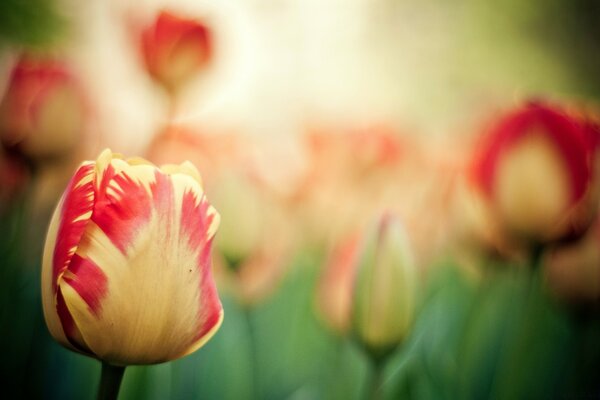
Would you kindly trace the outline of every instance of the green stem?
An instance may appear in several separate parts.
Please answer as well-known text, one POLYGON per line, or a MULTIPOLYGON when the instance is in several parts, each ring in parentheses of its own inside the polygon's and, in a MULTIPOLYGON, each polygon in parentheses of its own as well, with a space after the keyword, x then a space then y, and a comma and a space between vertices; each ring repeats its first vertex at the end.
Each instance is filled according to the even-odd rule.
POLYGON ((372 366, 373 365, 371 377, 368 388, 368 400, 379 400, 382 396, 381 387, 383 383, 384 369, 385 363, 381 360, 373 360, 372 366))
POLYGON ((542 256, 544 251, 544 245, 540 244, 533 244, 530 251, 530 266, 532 270, 532 271, 537 272, 541 267, 542 256))
POLYGON ((115 400, 117 399, 120 387, 125 370, 125 366, 115 366, 102 361, 101 378, 97 398, 99 400, 115 400))
POLYGON ((247 325, 248 333, 248 338, 249 354, 251 373, 253 389, 254 399, 261 399, 261 393, 259 381, 259 374, 258 355, 256 341, 256 334, 254 325, 252 319, 252 315, 251 308, 245 306, 243 312, 244 313, 247 325))

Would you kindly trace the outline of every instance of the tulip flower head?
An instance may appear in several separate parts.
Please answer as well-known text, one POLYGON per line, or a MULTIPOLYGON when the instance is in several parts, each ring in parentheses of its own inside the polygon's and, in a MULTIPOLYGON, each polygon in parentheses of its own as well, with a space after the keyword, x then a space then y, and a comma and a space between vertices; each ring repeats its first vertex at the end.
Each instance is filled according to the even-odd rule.
POLYGON ((198 172, 192 164, 169 165, 158 168, 142 159, 125 159, 105 149, 96 160, 82 163, 71 180, 51 220, 44 250, 42 276, 42 291, 44 315, 51 335, 64 346, 114 365, 147 364, 169 361, 192 353, 212 337, 221 324, 223 312, 211 271, 211 251, 212 241, 219 224, 219 215, 206 199, 198 172))
POLYGON ((415 266, 406 235, 400 223, 391 215, 384 215, 379 221, 376 227, 361 238, 354 235, 339 248, 325 273, 318 292, 318 300, 323 316, 334 329, 340 333, 349 332, 374 358, 382 358, 395 349, 407 336, 413 323, 415 308, 417 279, 415 266))
POLYGON ((157 17, 153 24, 142 31, 141 44, 146 67, 151 76, 171 93, 175 92, 188 82, 203 68, 207 66, 212 54, 212 38, 210 29, 201 22, 191 19, 183 18, 163 10, 157 17))
POLYGON ((416 268, 405 232, 399 222, 389 215, 385 215, 381 219, 374 231, 368 234, 358 262, 358 270, 354 288, 352 322, 355 334, 367 349, 378 356, 384 355, 392 350, 405 339, 412 325, 414 315, 416 298, 416 268))
POLYGON ((60 156, 70 151, 79 143, 84 127, 86 109, 81 86, 67 66, 56 61, 22 58, 13 69, 6 94, 0 106, 0 136, 4 145, 10 149, 15 149, 29 159, 34 159, 60 156))
POLYGON ((519 238, 536 243, 545 243, 580 235, 585 231, 593 219, 597 190, 594 184, 595 144, 588 125, 580 119, 571 116, 556 108, 536 103, 531 103, 504 116, 494 125, 485 138, 473 165, 473 178, 490 208, 493 218, 503 230, 519 238))

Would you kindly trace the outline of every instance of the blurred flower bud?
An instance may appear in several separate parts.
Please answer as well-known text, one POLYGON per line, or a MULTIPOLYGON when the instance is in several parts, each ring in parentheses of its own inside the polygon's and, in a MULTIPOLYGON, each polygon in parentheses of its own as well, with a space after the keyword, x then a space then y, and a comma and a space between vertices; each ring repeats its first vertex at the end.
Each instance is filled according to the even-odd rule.
POLYGON ((141 45, 146 67, 151 76, 171 93, 175 93, 197 73, 208 64, 212 54, 212 41, 211 32, 208 27, 201 22, 193 19, 188 19, 177 16, 167 11, 162 11, 151 25, 145 28, 141 37, 141 45))
POLYGON ((379 221, 376 227, 361 240, 352 235, 334 254, 320 284, 317 295, 321 313, 330 326, 340 333, 349 330, 358 341, 376 358, 382 357, 390 353, 407 337, 413 322, 415 312, 417 276, 415 265, 406 235, 400 223, 391 215, 384 215, 379 221))
POLYGON ((500 118, 485 137, 473 164, 473 177, 476 185, 480 190, 494 220, 504 231, 529 242, 544 243, 575 237, 582 234, 593 220, 598 189, 595 184, 595 142, 588 124, 563 112, 559 109, 538 103, 530 103, 500 118))
POLYGON ((206 199, 197 170, 189 163, 164 166, 160 169, 142 159, 125 160, 105 149, 95 162, 83 162, 71 180, 51 220, 44 251, 42 275, 42 292, 44 315, 51 335, 64 346, 115 365, 158 363, 178 358, 194 352, 212 337, 221 324, 223 311, 211 273, 211 250, 213 238, 219 224, 219 215, 206 199))
POLYGON ((221 257, 219 263, 222 281, 232 287, 234 294, 242 304, 249 306, 261 301, 276 289, 283 278, 290 259, 292 243, 289 223, 279 204, 266 194, 251 180, 230 172, 222 175, 210 194, 214 204, 219 207, 223 217, 216 245, 221 257))
POLYGON ((357 337, 373 354, 383 355, 392 350, 405 339, 412 325, 416 306, 416 269, 406 234, 399 222, 389 215, 385 215, 381 219, 376 229, 367 236, 360 255, 353 297, 353 328, 357 337))
POLYGON ((318 286, 317 291, 317 305, 324 322, 335 332, 340 335, 344 335, 349 332, 351 319, 352 301, 352 294, 356 272, 357 260, 360 242, 360 237, 357 233, 348 237, 339 244, 332 252, 318 286))
POLYGON ((20 154, 30 161, 34 161, 42 159, 60 157, 72 151, 81 140, 86 116, 86 109, 82 90, 78 82, 66 66, 55 61, 22 58, 13 69, 5 96, 0 106, 0 137, 5 147, 20 154))

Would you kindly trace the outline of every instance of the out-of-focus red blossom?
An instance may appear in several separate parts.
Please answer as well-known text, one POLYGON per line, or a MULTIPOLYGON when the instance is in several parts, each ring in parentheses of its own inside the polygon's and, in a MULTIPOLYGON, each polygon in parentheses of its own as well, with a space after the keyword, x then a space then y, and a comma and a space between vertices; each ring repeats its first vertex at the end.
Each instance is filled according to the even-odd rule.
MULTIPOLYGON (((303 227, 307 232, 305 237, 310 238, 315 244, 330 242, 340 238, 340 234, 357 228, 369 222, 370 215, 380 209, 390 209, 397 210, 403 190, 410 185, 409 181, 415 176, 411 172, 418 155, 417 146, 411 146, 412 139, 396 130, 389 123, 349 126, 344 124, 334 125, 316 125, 303 136, 308 164, 303 182, 298 187, 297 195, 293 199, 303 227), (392 180, 395 184, 389 185, 392 180)), ((404 218, 405 212, 399 212, 404 218)))
POLYGON ((151 25, 144 29, 141 36, 141 45, 146 67, 151 76, 171 93, 175 93, 201 70, 207 66, 212 57, 213 49, 212 32, 202 21, 180 17, 168 11, 161 11, 151 25))
POLYGON ((238 164, 240 150, 244 145, 244 140, 238 136, 228 133, 207 133, 197 132, 191 128, 178 125, 168 125, 155 136, 147 149, 146 156, 149 160, 159 165, 169 163, 180 163, 187 160, 191 162, 203 172, 203 180, 207 186, 211 186, 221 171, 233 167, 238 164))
POLYGON ((63 156, 73 150, 81 140, 87 112, 86 102, 81 85, 66 64, 55 60, 24 57, 17 63, 12 72, 6 93, 0 106, 0 137, 4 146, 10 151, 19 153, 29 160, 34 161, 38 159, 63 156))
POLYGON ((574 238, 583 234, 593 220, 598 195, 596 161, 597 128, 588 121, 569 114, 557 107, 541 103, 529 103, 500 117, 486 133, 476 150, 470 172, 471 181, 481 195, 483 214, 495 224, 494 230, 513 238, 531 243, 545 243, 574 238))
POLYGON ((585 236, 578 241, 552 249, 544 259, 545 273, 548 285, 557 296, 573 303, 600 302, 600 220, 596 220, 595 224, 589 229, 585 236))

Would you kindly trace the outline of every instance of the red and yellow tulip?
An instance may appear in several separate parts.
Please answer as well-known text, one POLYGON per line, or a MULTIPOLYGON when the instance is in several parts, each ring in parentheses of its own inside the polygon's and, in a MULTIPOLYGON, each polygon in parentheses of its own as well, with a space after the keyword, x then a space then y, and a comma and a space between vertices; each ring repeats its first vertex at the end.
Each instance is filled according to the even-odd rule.
POLYGON ((82 163, 71 180, 51 220, 43 256, 42 289, 44 315, 51 335, 64 346, 115 365, 158 363, 178 358, 194 352, 213 336, 222 322, 223 312, 211 271, 211 251, 213 238, 219 224, 219 214, 207 201, 198 172, 192 164, 168 165, 159 168, 141 159, 126 160, 106 149, 96 160, 82 163))

